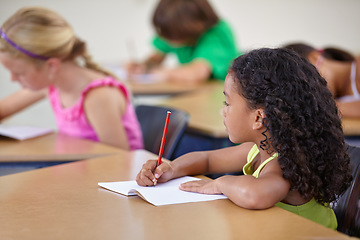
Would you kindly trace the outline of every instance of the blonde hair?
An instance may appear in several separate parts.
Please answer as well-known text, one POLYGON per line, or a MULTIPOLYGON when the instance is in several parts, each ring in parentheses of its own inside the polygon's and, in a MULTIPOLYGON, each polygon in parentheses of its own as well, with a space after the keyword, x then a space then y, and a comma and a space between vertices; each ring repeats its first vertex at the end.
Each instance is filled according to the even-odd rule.
MULTIPOLYGON (((86 43, 78 38, 76 36, 70 24, 61 16, 52 10, 40 7, 25 7, 20 9, 14 14, 2 25, 1 29, 6 35, 8 39, 23 49, 36 55, 45 57, 46 58, 58 58, 64 61, 72 61, 76 62, 80 57, 84 66, 84 67, 115 77, 112 73, 102 68, 93 61, 87 50, 86 43)), ((32 62, 37 65, 39 65, 44 61, 37 58, 32 57, 17 49, 4 38, 0 38, 0 51, 9 53, 16 57, 24 58, 32 62)))

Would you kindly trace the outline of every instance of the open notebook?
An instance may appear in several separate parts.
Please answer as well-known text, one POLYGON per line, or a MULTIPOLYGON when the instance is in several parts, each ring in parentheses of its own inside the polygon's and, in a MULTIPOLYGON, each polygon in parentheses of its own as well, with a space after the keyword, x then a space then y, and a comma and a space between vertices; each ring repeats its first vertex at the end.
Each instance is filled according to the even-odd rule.
POLYGON ((179 189, 179 185, 182 183, 195 180, 201 180, 201 179, 193 177, 186 176, 186 177, 177 178, 165 183, 158 183, 156 186, 146 187, 139 186, 135 181, 109 182, 102 182, 98 183, 98 185, 108 190, 128 196, 138 195, 139 196, 148 202, 156 206, 185 203, 193 202, 208 201, 228 198, 224 195, 209 195, 190 192, 186 192, 179 189))
POLYGON ((1 124, 0 125, 0 135, 12 138, 19 140, 23 140, 27 139, 32 138, 53 132, 53 130, 51 129, 39 127, 25 126, 9 126, 1 124))

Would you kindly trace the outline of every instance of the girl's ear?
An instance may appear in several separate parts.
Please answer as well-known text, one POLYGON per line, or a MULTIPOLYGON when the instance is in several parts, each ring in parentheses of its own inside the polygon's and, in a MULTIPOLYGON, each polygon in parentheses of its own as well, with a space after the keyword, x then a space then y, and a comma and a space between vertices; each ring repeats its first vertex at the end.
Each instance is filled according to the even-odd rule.
POLYGON ((51 81, 58 71, 61 65, 61 60, 57 58, 51 58, 47 60, 46 61, 46 66, 48 73, 48 77, 51 81))
POLYGON ((261 108, 256 110, 255 111, 255 121, 253 123, 253 130, 258 130, 262 128, 263 128, 263 119, 267 117, 266 116, 263 109, 261 108))

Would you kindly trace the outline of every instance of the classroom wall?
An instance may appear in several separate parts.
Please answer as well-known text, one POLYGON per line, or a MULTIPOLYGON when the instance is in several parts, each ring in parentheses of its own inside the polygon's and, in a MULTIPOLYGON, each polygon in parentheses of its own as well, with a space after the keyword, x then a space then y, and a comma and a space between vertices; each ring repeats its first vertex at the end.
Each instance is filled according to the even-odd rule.
MULTIPOLYGON (((227 20, 234 29, 239 45, 244 51, 260 47, 276 47, 291 41, 305 41, 317 47, 332 45, 343 48, 356 54, 360 54, 360 33, 359 29, 360 17, 360 0, 272 0, 209 0, 221 17, 227 20)), ((72 25, 79 37, 87 41, 92 56, 99 62, 104 63, 116 62, 120 64, 129 59, 140 59, 151 51, 150 43, 153 32, 150 21, 152 12, 157 2, 156 0, 31 0, 0 0, 0 23, 4 22, 8 17, 20 7, 37 5, 52 8, 64 16, 72 25)), ((54 118, 47 100, 42 102, 16 116, 9 121, 10 123, 46 126, 55 128, 54 118)), ((4 68, 0 65, 0 98, 1 98, 20 88, 17 84, 10 82, 9 75, 4 68)))

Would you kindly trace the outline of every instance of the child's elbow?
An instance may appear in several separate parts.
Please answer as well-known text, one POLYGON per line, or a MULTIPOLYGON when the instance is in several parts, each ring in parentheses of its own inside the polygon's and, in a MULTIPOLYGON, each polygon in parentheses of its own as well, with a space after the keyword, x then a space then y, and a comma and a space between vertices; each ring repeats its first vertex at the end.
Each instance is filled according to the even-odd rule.
POLYGON ((244 190, 243 188, 242 192, 243 191, 241 199, 235 200, 234 203, 244 208, 252 210, 257 210, 266 209, 272 207, 275 203, 268 201, 268 198, 262 194, 250 189, 244 190))

